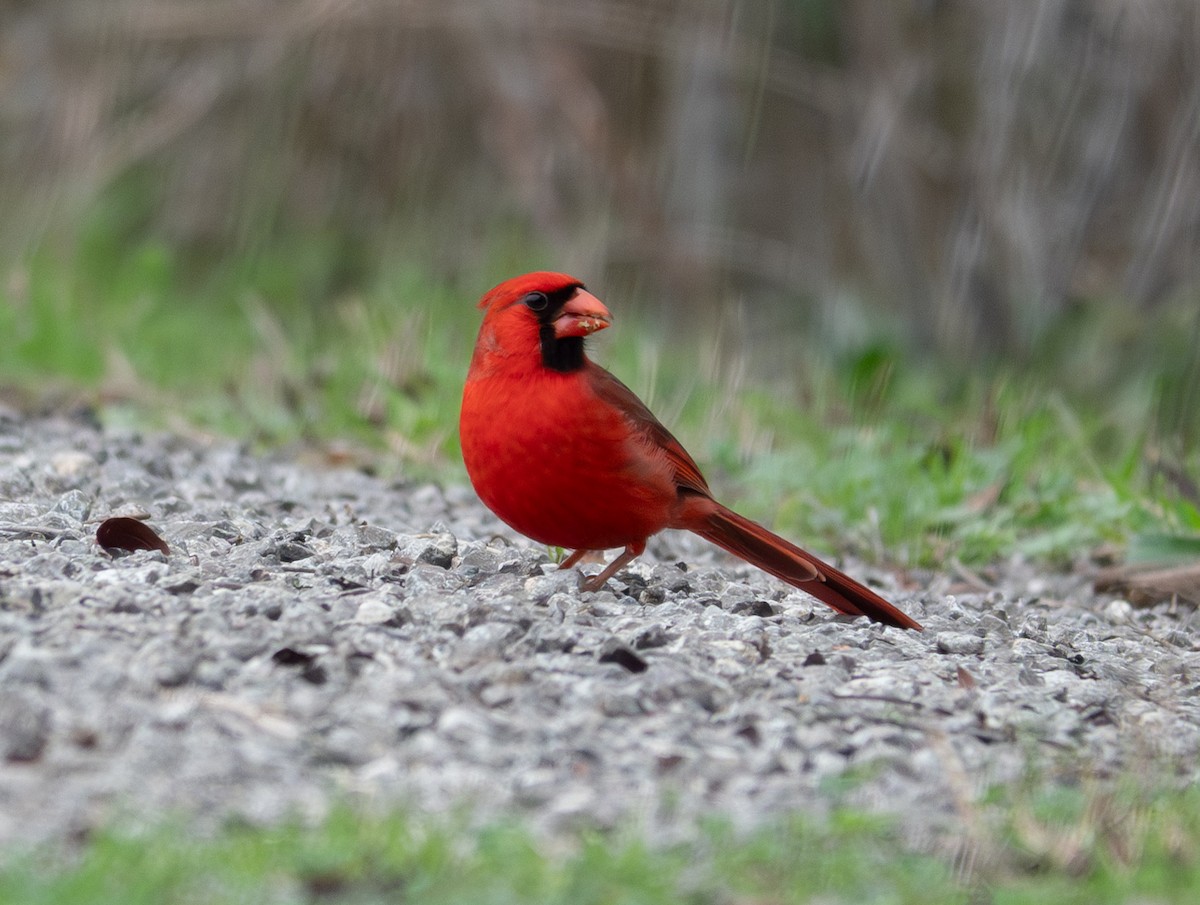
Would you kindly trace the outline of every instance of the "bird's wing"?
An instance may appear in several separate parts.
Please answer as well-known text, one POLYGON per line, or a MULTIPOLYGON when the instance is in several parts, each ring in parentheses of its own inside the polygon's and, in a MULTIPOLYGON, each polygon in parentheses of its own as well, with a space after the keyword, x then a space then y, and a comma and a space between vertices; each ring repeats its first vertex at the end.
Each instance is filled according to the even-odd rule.
POLYGON ((624 384, 608 371, 589 361, 587 374, 590 385, 600 399, 621 411, 630 423, 649 443, 663 451, 674 469, 676 483, 679 488, 711 497, 711 492, 697 464, 674 436, 658 420, 644 403, 624 384))

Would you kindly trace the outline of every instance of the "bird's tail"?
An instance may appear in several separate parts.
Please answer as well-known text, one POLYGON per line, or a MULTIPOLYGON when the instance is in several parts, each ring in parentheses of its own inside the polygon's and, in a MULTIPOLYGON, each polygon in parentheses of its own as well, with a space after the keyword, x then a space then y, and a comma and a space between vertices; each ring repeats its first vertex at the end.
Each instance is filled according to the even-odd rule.
POLYGON ((862 615, 874 621, 900 628, 922 630, 921 626, 879 595, 840 571, 759 525, 716 503, 714 509, 701 520, 688 526, 690 530, 734 555, 803 590, 837 611, 849 615, 862 615))

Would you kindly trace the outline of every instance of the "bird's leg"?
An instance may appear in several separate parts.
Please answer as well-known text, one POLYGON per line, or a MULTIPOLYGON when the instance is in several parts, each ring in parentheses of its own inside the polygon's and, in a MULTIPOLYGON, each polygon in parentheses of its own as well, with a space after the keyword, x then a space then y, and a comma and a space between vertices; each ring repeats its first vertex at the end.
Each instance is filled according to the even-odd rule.
MULTIPOLYGON (((627 545, 624 551, 599 573, 589 578, 581 576, 580 589, 586 591, 597 591, 620 569, 643 552, 645 548, 645 541, 639 541, 627 545)), ((577 562, 583 551, 577 551, 563 563, 565 564, 577 562)))
POLYGON ((576 564, 586 555, 591 551, 581 549, 575 551, 558 565, 558 570, 564 570, 570 568, 576 564))

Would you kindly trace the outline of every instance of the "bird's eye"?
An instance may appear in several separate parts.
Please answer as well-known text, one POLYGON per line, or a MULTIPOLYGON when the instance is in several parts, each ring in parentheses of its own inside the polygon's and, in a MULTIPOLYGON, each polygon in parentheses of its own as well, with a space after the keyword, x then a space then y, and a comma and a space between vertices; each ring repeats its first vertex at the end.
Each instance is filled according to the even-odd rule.
POLYGON ((531 310, 535 312, 540 312, 545 311, 549 304, 549 298, 544 292, 536 291, 526 295, 523 300, 524 304, 531 310))

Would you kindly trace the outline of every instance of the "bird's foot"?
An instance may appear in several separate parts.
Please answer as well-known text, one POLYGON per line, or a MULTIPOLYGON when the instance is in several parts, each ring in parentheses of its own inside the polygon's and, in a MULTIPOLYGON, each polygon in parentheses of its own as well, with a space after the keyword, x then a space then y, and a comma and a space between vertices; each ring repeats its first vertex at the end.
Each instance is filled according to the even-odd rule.
POLYGON ((608 575, 601 573, 593 576, 589 576, 581 572, 579 576, 578 590, 593 592, 601 590, 607 582, 608 575))

